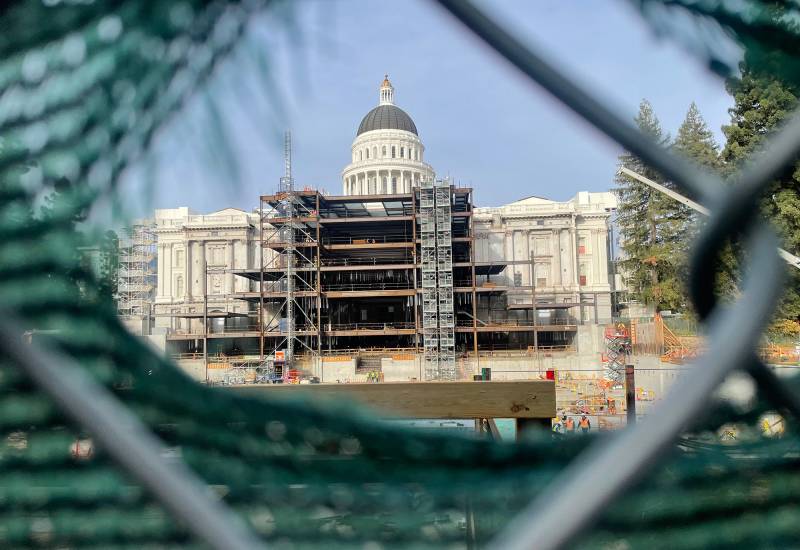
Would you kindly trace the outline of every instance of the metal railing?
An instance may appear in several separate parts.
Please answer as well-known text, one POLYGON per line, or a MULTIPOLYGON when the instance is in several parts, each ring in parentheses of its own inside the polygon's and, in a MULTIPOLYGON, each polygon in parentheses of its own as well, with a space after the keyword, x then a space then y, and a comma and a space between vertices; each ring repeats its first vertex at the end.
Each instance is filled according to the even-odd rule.
POLYGON ((380 282, 358 283, 334 283, 322 285, 322 291, 356 291, 379 290, 409 290, 414 288, 412 281, 402 281, 400 282, 380 282))
POLYGON ((347 244, 361 245, 391 243, 410 243, 412 239, 411 235, 403 234, 382 234, 371 236, 346 236, 328 237, 321 240, 324 245, 347 244))
POLYGON ((386 323, 362 323, 334 324, 324 325, 324 331, 356 331, 360 330, 365 331, 380 331, 403 330, 414 329, 416 325, 414 322, 390 322, 386 323))

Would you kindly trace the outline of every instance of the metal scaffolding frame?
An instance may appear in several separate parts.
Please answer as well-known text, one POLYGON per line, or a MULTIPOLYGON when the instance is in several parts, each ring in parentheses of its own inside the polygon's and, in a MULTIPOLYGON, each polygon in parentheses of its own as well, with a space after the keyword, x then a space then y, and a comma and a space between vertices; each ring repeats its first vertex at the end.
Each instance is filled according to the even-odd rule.
POLYGON ((436 243, 436 255, 439 339, 439 378, 443 380, 456 380, 455 355, 455 324, 453 284, 452 237, 452 202, 450 179, 435 181, 436 243))
POLYGON ((452 236, 452 214, 450 182, 446 179, 434 181, 425 179, 421 183, 419 208, 417 219, 419 225, 422 293, 423 367, 425 380, 456 380, 455 360, 455 321, 453 287, 452 236))
POLYGON ((420 200, 417 218, 419 224, 422 294, 423 363, 424 380, 435 380, 440 378, 439 365, 439 338, 437 289, 436 220, 434 182, 426 178, 421 181, 420 188, 420 200))
POLYGON ((154 264, 156 257, 156 240, 153 223, 149 220, 136 220, 132 225, 123 229, 119 242, 119 260, 117 310, 120 317, 124 319, 144 319, 150 317, 156 280, 156 272, 154 264))
POLYGON ((299 198, 294 186, 291 164, 291 135, 288 131, 285 135, 285 174, 280 179, 280 190, 277 195, 261 198, 260 211, 260 237, 262 254, 259 279, 259 300, 260 358, 262 362, 268 357, 275 358, 275 352, 284 346, 286 368, 292 365, 296 347, 312 354, 319 353, 319 309, 320 305, 319 252, 319 225, 308 222, 318 218, 319 198, 317 193, 313 207, 299 198), (282 293, 285 297, 269 320, 264 317, 267 293, 282 293), (277 317, 278 332, 285 336, 273 342, 269 353, 265 348, 266 329, 277 317), (264 276, 264 271, 271 268, 279 268, 284 270, 278 279, 267 281, 264 276), (298 335, 295 319, 297 315, 303 317, 302 336, 298 335), (308 341, 309 333, 317 335, 316 345, 308 341), (264 257, 268 249, 273 252, 268 257, 264 257), (306 296, 309 292, 316 295, 310 298, 306 296), (299 300, 310 301, 302 304, 299 300), (302 291, 304 298, 298 297, 302 291))

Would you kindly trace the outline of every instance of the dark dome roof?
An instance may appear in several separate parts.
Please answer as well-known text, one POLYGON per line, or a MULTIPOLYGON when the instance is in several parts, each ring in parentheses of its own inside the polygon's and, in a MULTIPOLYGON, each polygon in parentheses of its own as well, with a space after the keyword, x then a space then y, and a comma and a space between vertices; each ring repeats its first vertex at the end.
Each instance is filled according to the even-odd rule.
POLYGON ((404 130, 417 134, 417 130, 413 121, 409 115, 401 109, 393 105, 379 105, 366 114, 359 126, 357 135, 373 130, 384 129, 404 130))

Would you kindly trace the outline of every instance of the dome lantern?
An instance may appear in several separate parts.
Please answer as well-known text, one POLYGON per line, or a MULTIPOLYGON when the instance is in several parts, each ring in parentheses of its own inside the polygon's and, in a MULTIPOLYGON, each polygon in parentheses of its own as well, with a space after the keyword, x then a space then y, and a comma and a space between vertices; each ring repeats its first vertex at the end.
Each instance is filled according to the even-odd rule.
POLYGON ((388 78, 388 74, 386 74, 383 82, 380 88, 380 94, 379 105, 394 105, 394 89, 388 78))

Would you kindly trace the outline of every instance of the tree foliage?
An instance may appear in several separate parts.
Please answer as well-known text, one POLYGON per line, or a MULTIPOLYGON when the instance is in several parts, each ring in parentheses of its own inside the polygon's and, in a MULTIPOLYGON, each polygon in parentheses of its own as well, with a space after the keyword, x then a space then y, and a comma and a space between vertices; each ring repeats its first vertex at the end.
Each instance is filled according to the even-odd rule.
MULTIPOLYGON (((616 222, 620 231, 620 242, 623 254, 620 267, 631 297, 654 307, 658 310, 683 308, 685 299, 675 263, 676 249, 683 247, 679 237, 683 228, 671 199, 646 185, 619 174, 616 179, 617 187, 615 191, 619 201, 616 222)), ((644 99, 634 120, 639 129, 664 147, 669 145, 670 137, 664 133, 651 104, 644 99)), ((619 157, 620 165, 664 185, 668 184, 661 175, 632 154, 627 152, 619 157)))
MULTIPOLYGON (((757 64, 746 55, 741 67, 741 77, 727 81, 727 88, 734 99, 734 106, 730 109, 731 123, 723 128, 727 141, 721 155, 728 173, 734 173, 749 156, 764 147, 766 138, 775 131, 798 105, 798 89, 796 85, 780 79, 770 63, 757 64)), ((783 241, 783 246, 792 253, 800 253, 800 163, 771 183, 760 204, 762 215, 774 225, 783 241)), ((800 273, 794 269, 789 272, 789 278, 784 296, 778 311, 777 318, 800 319, 800 273)))
MULTIPOLYGON (((639 182, 618 174, 616 193, 619 199, 617 222, 620 229, 623 254, 622 271, 632 298, 654 306, 656 310, 686 311, 689 307, 687 287, 689 247, 696 232, 699 217, 691 208, 639 182)), ((650 103, 644 100, 635 119, 637 126, 664 147, 668 147, 704 169, 714 171, 719 169, 719 147, 696 105, 692 102, 673 142, 663 131, 650 103)), ((674 185, 629 152, 620 156, 620 164, 669 188, 675 189, 674 185)))

